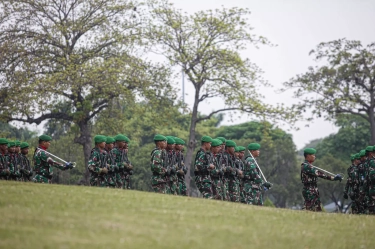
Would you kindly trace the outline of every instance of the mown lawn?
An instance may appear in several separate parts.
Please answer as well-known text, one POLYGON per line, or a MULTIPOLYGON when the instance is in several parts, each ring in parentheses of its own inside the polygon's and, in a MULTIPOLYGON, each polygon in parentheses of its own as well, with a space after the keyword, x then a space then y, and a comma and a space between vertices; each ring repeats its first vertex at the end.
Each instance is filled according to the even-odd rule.
POLYGON ((0 181, 0 248, 91 248, 203 248, 207 249, 214 248, 262 248, 266 249, 281 248, 375 248, 375 217, 338 214, 315 213, 253 206, 193 198, 188 198, 133 191, 57 185, 49 185, 0 181))

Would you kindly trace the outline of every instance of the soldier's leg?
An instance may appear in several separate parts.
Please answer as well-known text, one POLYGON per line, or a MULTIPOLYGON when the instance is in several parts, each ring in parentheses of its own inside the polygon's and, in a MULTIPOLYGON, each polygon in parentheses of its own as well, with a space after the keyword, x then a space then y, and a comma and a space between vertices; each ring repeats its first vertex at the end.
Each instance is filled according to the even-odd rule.
POLYGON ((184 180, 180 180, 179 183, 179 195, 183 196, 187 196, 187 192, 185 191, 187 191, 185 182, 184 180))
POLYGON ((252 189, 252 185, 248 183, 244 183, 244 192, 245 200, 246 204, 252 205, 253 201, 252 189))
POLYGON ((262 194, 261 190, 257 189, 255 189, 253 188, 251 192, 252 196, 252 204, 254 205, 263 206, 263 201, 262 194))
POLYGON ((212 197, 212 186, 210 182, 204 182, 202 185, 201 191, 200 189, 202 196, 203 194, 203 198, 210 199, 212 199, 213 195, 212 197))
POLYGON ((165 194, 165 185, 167 184, 163 183, 160 183, 152 185, 152 187, 155 193, 158 193, 165 194))
POLYGON ((228 179, 224 178, 222 187, 223 191, 223 200, 228 201, 230 201, 229 193, 228 188, 228 179))
POLYGON ((235 179, 230 179, 228 184, 229 190, 230 201, 233 202, 238 202, 239 198, 238 200, 238 188, 237 183, 235 179))
POLYGON ((38 174, 37 173, 33 179, 34 182, 37 183, 51 183, 51 180, 41 175, 38 174))

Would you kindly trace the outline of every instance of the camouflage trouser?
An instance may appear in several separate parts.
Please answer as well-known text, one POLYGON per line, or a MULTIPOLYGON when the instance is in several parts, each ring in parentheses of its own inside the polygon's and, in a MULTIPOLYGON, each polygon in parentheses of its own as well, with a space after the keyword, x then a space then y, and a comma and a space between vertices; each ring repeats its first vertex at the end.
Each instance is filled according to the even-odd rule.
POLYGON ((230 201, 230 199, 228 189, 228 185, 229 179, 225 177, 222 180, 222 196, 224 201, 230 201))
POLYGON ((233 178, 230 178, 228 184, 228 190, 231 203, 232 202, 239 202, 239 183, 237 179, 233 178))
POLYGON ((21 181, 21 173, 18 171, 14 172, 12 172, 9 177, 9 180, 17 181, 21 181))
POLYGON ((244 190, 244 182, 242 181, 240 181, 239 190, 240 188, 240 202, 242 203, 246 203, 246 200, 244 190))
POLYGON ((123 186, 123 181, 120 173, 118 172, 116 172, 114 178, 116 188, 122 188, 123 186))
POLYGON ((212 199, 212 187, 211 180, 209 175, 203 175, 198 177, 201 179, 199 180, 201 184, 200 185, 199 191, 200 191, 203 197, 203 198, 212 199))
POLYGON ((124 173, 122 178, 123 184, 122 188, 125 189, 130 189, 131 185, 130 187, 131 179, 131 175, 127 173, 124 173))
POLYGON ((311 211, 321 212, 322 211, 320 198, 318 188, 313 186, 308 186, 310 187, 304 187, 302 191, 302 193, 304 200, 304 209, 311 211))
POLYGON ((165 181, 164 183, 160 183, 153 185, 152 186, 153 191, 156 193, 160 193, 165 194, 166 192, 166 186, 165 181))
POLYGON ((172 176, 169 178, 168 187, 170 192, 169 193, 169 194, 176 195, 178 194, 177 178, 176 176, 172 176))
POLYGON ((106 179, 108 187, 113 188, 115 188, 116 187, 115 176, 116 178, 115 173, 111 172, 112 173, 108 173, 106 176, 106 179))
POLYGON ((10 172, 8 170, 7 173, 5 169, 1 169, 0 172, 0 180, 8 180, 10 172))
POLYGON ((244 182, 244 192, 246 204, 254 205, 258 205, 262 206, 263 204, 263 198, 262 193, 258 186, 248 182, 244 182))
POLYGON ((48 184, 52 183, 51 179, 48 178, 44 176, 37 174, 36 174, 32 180, 34 181, 32 182, 39 183, 50 183, 48 184))
POLYGON ((199 176, 197 175, 195 175, 194 178, 195 183, 197 188, 198 188, 198 191, 201 187, 201 181, 199 176))
POLYGON ((105 176, 91 175, 90 179, 89 183, 90 181, 90 186, 103 187, 107 187, 108 183, 107 185, 106 177, 105 176))
POLYGON ((179 177, 178 182, 178 195, 185 196, 187 196, 187 190, 186 186, 185 181, 184 179, 180 179, 179 177))
POLYGON ((223 198, 222 196, 223 192, 222 187, 222 182, 220 178, 221 177, 215 177, 211 176, 212 189, 213 199, 220 200, 224 199, 223 198))
POLYGON ((368 192, 368 200, 367 204, 368 210, 368 214, 373 215, 375 215, 375 185, 371 184, 368 192))

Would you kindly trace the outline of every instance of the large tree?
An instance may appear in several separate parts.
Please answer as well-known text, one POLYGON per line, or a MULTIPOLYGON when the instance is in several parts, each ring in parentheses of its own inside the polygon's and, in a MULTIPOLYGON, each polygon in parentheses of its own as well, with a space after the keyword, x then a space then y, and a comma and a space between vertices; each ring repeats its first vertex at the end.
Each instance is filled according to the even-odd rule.
MULTIPOLYGON (((242 57, 240 52, 251 46, 255 46, 268 43, 266 38, 254 34, 248 19, 250 13, 248 9, 236 8, 227 9, 223 8, 214 10, 200 11, 190 15, 175 8, 165 0, 156 3, 152 1, 149 2, 151 20, 147 27, 148 38, 154 43, 153 51, 161 54, 167 58, 171 65, 176 67, 179 71, 182 69, 189 83, 195 89, 189 132, 189 142, 187 146, 186 165, 191 165, 194 150, 197 144, 195 133, 197 124, 202 121, 209 119, 216 114, 228 111, 240 111, 249 113, 255 116, 266 117, 271 119, 280 118, 288 118, 294 114, 290 112, 285 112, 283 107, 274 108, 262 102, 262 97, 257 91, 258 86, 267 84, 261 77, 261 70, 248 59, 242 57), (213 98, 221 98, 222 106, 214 109, 206 115, 199 116, 199 107, 204 101, 208 101, 213 98)), ((190 166, 186 185, 190 186, 190 166)))
MULTIPOLYGON (((92 144, 91 135, 92 120, 103 110, 108 107, 110 101, 118 97, 131 99, 135 91, 144 89, 162 92, 168 73, 164 68, 150 63, 140 59, 141 51, 137 45, 141 40, 139 28, 140 20, 135 1, 119 0, 0 0, 0 82, 1 88, 0 95, 2 100, 0 114, 2 119, 8 121, 20 121, 39 124, 45 120, 53 119, 68 122, 77 127, 74 142, 82 145, 86 164, 89 157, 92 144)), ((86 180, 88 175, 86 170, 86 180)))
POLYGON ((375 145, 375 42, 363 47, 360 41, 351 41, 343 39, 333 41, 319 44, 316 49, 310 52, 320 62, 318 66, 310 67, 306 73, 296 76, 284 84, 287 89, 296 89, 294 96, 303 100, 298 106, 302 110, 313 108, 312 112, 313 116, 324 116, 327 120, 335 119, 338 114, 352 114, 362 118, 368 121, 370 125, 370 130, 368 131, 371 135, 370 143, 375 145))

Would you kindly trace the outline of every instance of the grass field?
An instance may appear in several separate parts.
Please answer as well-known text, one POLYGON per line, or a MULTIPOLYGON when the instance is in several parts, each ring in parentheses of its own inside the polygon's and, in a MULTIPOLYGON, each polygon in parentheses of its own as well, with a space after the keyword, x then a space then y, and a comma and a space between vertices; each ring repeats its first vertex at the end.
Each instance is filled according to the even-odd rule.
POLYGON ((0 181, 0 188, 0 221, 0 248, 153 248, 218 248, 268 248, 375 248, 375 217, 337 214, 315 213, 253 206, 193 198, 188 198, 133 191, 129 191, 72 186, 9 182, 0 181))

